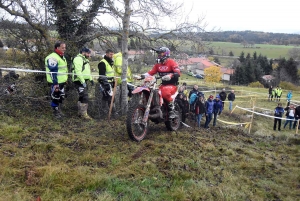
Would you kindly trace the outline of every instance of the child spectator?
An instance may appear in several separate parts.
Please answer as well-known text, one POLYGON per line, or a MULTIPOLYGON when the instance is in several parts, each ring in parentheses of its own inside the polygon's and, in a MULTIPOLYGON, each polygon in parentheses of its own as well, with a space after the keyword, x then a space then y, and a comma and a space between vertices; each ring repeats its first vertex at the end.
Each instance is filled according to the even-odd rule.
POLYGON ((284 110, 288 111, 287 112, 286 114, 287 118, 286 116, 286 121, 284 125, 284 129, 289 122, 289 128, 291 131, 292 127, 292 123, 294 119, 294 112, 295 114, 294 110, 295 112, 294 107, 294 105, 291 104, 291 105, 285 108, 284 110))
POLYGON ((205 127, 203 127, 209 129, 209 126, 208 126, 212 119, 212 117, 214 110, 214 106, 213 95, 210 95, 208 99, 205 104, 206 114, 206 118, 205 127))
POLYGON ((195 107, 195 111, 196 119, 199 129, 200 127, 200 125, 203 114, 205 114, 206 110, 205 109, 205 104, 203 96, 199 96, 198 100, 196 102, 195 107))
POLYGON ((223 107, 222 100, 221 102, 220 97, 221 96, 217 95, 215 100, 214 101, 214 109, 213 114, 214 112, 214 117, 213 126, 216 126, 217 116, 221 114, 223 107))
POLYGON ((281 131, 281 119, 284 113, 284 110, 281 103, 280 102, 276 108, 275 107, 274 116, 279 118, 274 118, 274 123, 273 130, 276 130, 277 124, 278 121, 278 131, 281 131))
POLYGON ((183 102, 182 100, 183 105, 182 114, 182 122, 185 123, 186 118, 189 111, 189 103, 187 99, 187 96, 184 95, 183 98, 183 102))

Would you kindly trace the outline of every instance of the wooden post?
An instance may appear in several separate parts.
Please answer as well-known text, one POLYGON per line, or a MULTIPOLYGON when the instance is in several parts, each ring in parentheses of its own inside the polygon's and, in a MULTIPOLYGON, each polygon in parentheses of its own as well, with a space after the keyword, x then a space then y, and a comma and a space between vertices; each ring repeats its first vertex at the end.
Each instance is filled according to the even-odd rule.
POLYGON ((119 78, 114 78, 114 86, 113 93, 111 101, 110 106, 108 117, 108 120, 110 120, 112 110, 114 102, 114 98, 116 93, 117 83, 117 79, 119 78))
POLYGON ((253 122, 254 114, 255 105, 255 101, 253 99, 253 111, 251 119, 251 124, 249 126, 248 134, 250 134, 253 122))
POLYGON ((230 114, 232 114, 232 113, 235 109, 237 105, 231 110, 230 114))
POLYGON ((298 134, 299 120, 300 122, 299 118, 297 121, 296 134, 298 134))

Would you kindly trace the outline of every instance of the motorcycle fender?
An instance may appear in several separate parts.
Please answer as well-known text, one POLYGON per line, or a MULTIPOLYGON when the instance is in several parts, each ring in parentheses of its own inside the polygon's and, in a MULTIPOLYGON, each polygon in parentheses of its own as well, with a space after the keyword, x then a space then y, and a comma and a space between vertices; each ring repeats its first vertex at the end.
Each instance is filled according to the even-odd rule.
POLYGON ((132 91, 132 95, 133 94, 139 93, 145 90, 146 91, 150 92, 149 88, 145 87, 138 87, 136 88, 132 91))

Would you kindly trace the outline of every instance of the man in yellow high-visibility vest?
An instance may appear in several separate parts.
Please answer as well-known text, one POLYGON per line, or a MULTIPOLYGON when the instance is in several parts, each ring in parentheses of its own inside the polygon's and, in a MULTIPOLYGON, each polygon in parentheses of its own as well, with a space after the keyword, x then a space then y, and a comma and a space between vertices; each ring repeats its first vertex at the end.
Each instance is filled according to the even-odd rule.
POLYGON ((54 48, 54 52, 49 55, 45 58, 45 64, 46 72, 48 72, 46 75, 47 81, 51 86, 51 106, 53 109, 54 116, 57 118, 60 118, 64 115, 61 111, 61 105, 64 99, 65 95, 64 91, 64 87, 67 81, 68 77, 68 71, 66 57, 65 59, 64 54, 66 50, 66 45, 64 42, 58 41, 57 43, 56 41, 54 48))
MULTIPOLYGON (((113 55, 113 65, 114 71, 116 76, 121 77, 122 75, 122 53, 120 52, 113 55)), ((129 85, 132 83, 133 79, 130 67, 128 65, 127 70, 127 82, 130 84, 127 84, 128 94, 129 98, 130 97, 132 96, 132 92, 134 88, 132 85, 129 85)), ((119 86, 122 82, 122 80, 120 79, 118 79, 118 84, 119 86)))

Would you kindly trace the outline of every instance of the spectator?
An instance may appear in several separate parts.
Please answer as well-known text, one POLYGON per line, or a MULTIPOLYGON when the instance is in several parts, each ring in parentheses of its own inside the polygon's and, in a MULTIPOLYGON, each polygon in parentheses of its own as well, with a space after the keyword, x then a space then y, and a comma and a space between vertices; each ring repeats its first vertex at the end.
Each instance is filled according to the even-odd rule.
POLYGON ((282 96, 282 90, 280 86, 279 89, 277 91, 277 101, 280 102, 281 94, 282 96))
POLYGON ((189 111, 189 103, 186 96, 184 94, 183 98, 183 102, 182 100, 183 104, 182 117, 182 122, 185 123, 186 118, 189 111))
POLYGON ((275 95, 274 100, 277 101, 278 95, 277 96, 279 87, 277 86, 275 90, 275 95))
POLYGON ((272 84, 269 88, 269 92, 268 101, 272 100, 270 101, 272 101, 273 95, 272 94, 273 88, 272 84))
POLYGON ((282 130, 281 129, 281 119, 284 113, 284 108, 283 110, 282 105, 280 102, 276 108, 275 107, 274 116, 279 118, 274 118, 274 123, 273 130, 276 130, 277 124, 278 121, 278 131, 282 130))
POLYGON ((222 106, 224 109, 224 101, 226 100, 227 96, 226 92, 225 91, 225 87, 224 89, 223 87, 222 92, 219 93, 220 99, 222 102, 222 106))
POLYGON ((276 96, 275 89, 273 89, 272 92, 271 101, 274 101, 272 99, 274 98, 275 101, 275 94, 276 96))
POLYGON ((287 106, 291 105, 290 104, 290 102, 292 98, 292 91, 289 91, 287 95, 287 106))
POLYGON ((300 118, 300 106, 297 106, 295 109, 294 117, 295 119, 293 126, 293 129, 295 129, 298 121, 300 118))
POLYGON ((287 111, 286 116, 286 121, 284 125, 284 129, 289 122, 289 128, 291 131, 292 127, 292 123, 294 119, 294 114, 295 112, 294 105, 291 104, 291 105, 285 108, 286 109, 283 109, 287 111))
POLYGON ((235 99, 235 97, 234 90, 231 90, 231 92, 228 96, 228 100, 230 101, 229 104, 229 111, 232 111, 232 104, 235 99))
POLYGON ((191 90, 189 94, 188 98, 189 100, 191 96, 194 92, 195 93, 198 95, 198 85, 194 85, 193 89, 191 90))
POLYGON ((209 126, 208 126, 212 119, 212 117, 214 110, 214 106, 213 95, 210 95, 208 99, 205 104, 206 114, 206 118, 205 127, 203 127, 209 129, 209 126))
POLYGON ((183 92, 186 97, 188 96, 187 86, 185 82, 184 82, 182 86, 184 87, 184 88, 183 92))
POLYGON ((217 95, 215 100, 214 101, 214 112, 213 110, 214 115, 213 126, 216 126, 217 116, 221 114, 223 107, 222 100, 221 102, 220 97, 221 96, 217 95))
POLYGON ((184 95, 184 86, 180 86, 178 90, 178 96, 180 94, 184 95))
POLYGON ((203 96, 199 96, 199 97, 196 103, 195 108, 195 112, 197 124, 200 129, 200 125, 203 114, 205 114, 205 104, 203 96))

